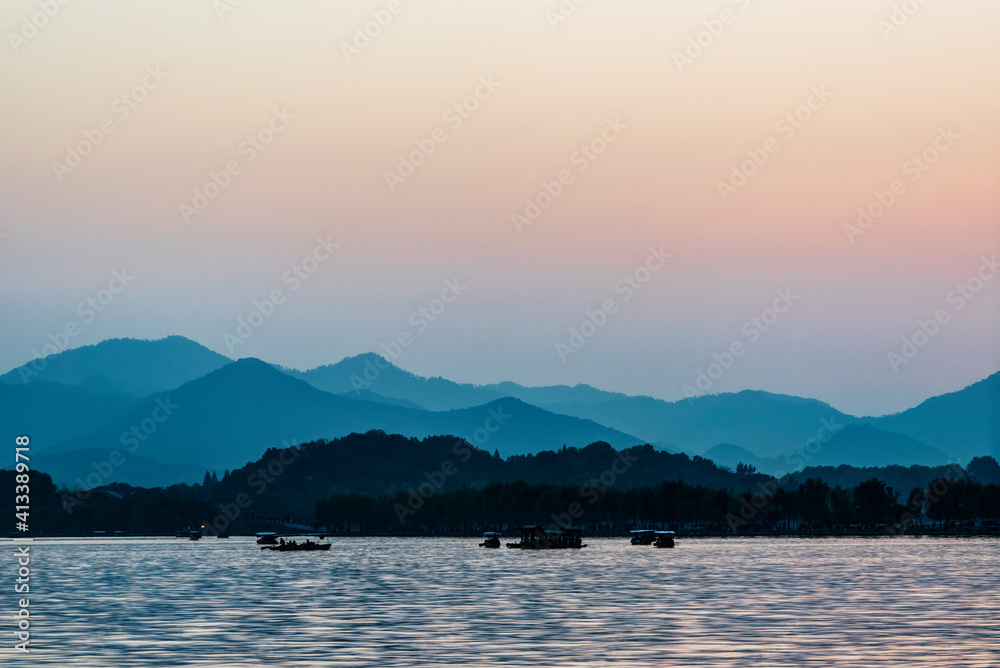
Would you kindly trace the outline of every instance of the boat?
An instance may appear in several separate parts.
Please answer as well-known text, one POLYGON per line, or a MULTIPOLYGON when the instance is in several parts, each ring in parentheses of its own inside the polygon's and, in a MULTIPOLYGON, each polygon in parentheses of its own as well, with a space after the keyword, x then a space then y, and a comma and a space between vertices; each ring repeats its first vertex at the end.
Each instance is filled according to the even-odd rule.
POLYGON ((282 537, 277 545, 265 545, 260 548, 262 550, 268 550, 284 552, 285 551, 321 551, 328 550, 332 547, 330 543, 325 543, 313 542, 307 538, 304 542, 300 543, 293 540, 286 542, 282 537))
POLYGON ((200 539, 202 535, 200 530, 192 530, 189 534, 189 540, 196 541, 200 539))
POLYGON ((658 548, 673 548, 675 544, 674 540, 675 536, 675 532, 671 531, 656 531, 655 534, 656 538, 655 539, 654 546, 658 548))
POLYGON ((587 547, 582 542, 582 527, 566 526, 553 529, 546 529, 540 525, 525 525, 520 528, 521 538, 519 543, 507 543, 505 547, 515 549, 577 549, 587 547))
POLYGON ((655 531, 650 529, 639 529, 630 531, 631 537, 630 541, 632 545, 651 545, 655 538, 655 531))
POLYGON ((256 534, 256 542, 260 545, 278 545, 278 536, 280 535, 275 532, 259 532, 256 534))
POLYGON ((484 541, 479 544, 479 547, 490 548, 499 548, 501 544, 500 539, 500 532, 485 532, 483 535, 484 541))

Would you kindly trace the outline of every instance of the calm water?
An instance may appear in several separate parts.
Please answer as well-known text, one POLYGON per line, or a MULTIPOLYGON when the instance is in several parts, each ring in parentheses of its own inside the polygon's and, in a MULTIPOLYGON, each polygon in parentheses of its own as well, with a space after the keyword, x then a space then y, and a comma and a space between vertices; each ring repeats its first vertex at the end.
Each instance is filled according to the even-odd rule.
POLYGON ((682 539, 674 550, 630 546, 625 539, 590 539, 584 550, 543 552, 478 549, 474 539, 336 539, 326 553, 262 553, 250 539, 206 539, 196 542, 174 539, 92 539, 35 541, 32 551, 32 653, 3 661, 3 665, 116 667, 135 666, 379 666, 449 665, 792 666, 1000 666, 1000 541, 987 539, 682 539))

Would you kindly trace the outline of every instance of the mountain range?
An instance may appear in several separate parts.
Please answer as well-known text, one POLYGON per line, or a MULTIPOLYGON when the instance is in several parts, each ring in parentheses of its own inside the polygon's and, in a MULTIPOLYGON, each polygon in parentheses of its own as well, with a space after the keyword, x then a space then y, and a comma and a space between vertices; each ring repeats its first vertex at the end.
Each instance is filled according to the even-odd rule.
POLYGON ((267 448, 376 430, 418 438, 447 434, 503 458, 604 442, 618 449, 648 443, 664 451, 697 454, 731 468, 741 461, 771 475, 814 466, 940 465, 1000 453, 1000 372, 951 394, 931 398, 905 412, 879 417, 850 416, 814 399, 752 391, 711 395, 674 402, 607 392, 587 385, 528 387, 509 382, 481 386, 416 376, 371 353, 305 371, 286 369, 250 357, 234 361, 179 335, 154 341, 114 339, 37 359, 0 376, 0 430, 9 443, 18 434, 31 434, 33 467, 50 473, 57 482, 88 487, 113 481, 148 486, 200 481, 206 471, 240 467, 260 457, 267 448))

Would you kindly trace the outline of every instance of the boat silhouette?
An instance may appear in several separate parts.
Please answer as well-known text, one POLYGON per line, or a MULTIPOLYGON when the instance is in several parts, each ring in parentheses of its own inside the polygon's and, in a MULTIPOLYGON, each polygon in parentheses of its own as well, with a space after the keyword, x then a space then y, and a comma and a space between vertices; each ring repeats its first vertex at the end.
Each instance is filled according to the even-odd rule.
POLYGON ((521 527, 521 540, 517 543, 507 543, 505 547, 515 549, 577 549, 587 547, 582 542, 582 527, 568 526, 551 529, 546 529, 540 525, 526 525, 521 527))
POLYGON ((257 543, 261 545, 261 550, 267 550, 283 552, 300 551, 324 551, 330 549, 331 543, 314 542, 310 538, 324 538, 325 534, 280 534, 273 532, 262 532, 257 534, 257 543), (303 543, 293 539, 286 541, 285 537, 305 537, 303 543))

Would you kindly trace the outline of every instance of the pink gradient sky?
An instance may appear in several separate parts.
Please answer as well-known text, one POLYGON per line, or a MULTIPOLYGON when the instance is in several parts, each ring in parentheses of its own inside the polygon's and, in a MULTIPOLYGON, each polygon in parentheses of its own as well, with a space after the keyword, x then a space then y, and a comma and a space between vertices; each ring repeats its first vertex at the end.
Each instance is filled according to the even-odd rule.
POLYGON ((776 289, 789 288, 802 297, 711 386, 710 392, 756 389, 815 397, 856 414, 893 412, 981 379, 1000 368, 1000 278, 957 311, 947 295, 1000 249, 1000 5, 982 2, 927 3, 887 37, 878 26, 892 15, 892 2, 587 2, 553 30, 545 16, 558 2, 407 2, 369 46, 347 62, 340 45, 389 3, 247 2, 220 18, 209 1, 70 3, 16 50, 11 42, 38 3, 12 0, 0 7, 0 176, 0 300, 4 315, 0 369, 24 363, 70 321, 82 326, 73 347, 121 336, 151 338, 179 333, 233 357, 251 356, 302 369, 372 350, 406 331, 415 342, 394 361, 405 370, 470 382, 576 383, 673 400, 733 341, 747 342, 741 326, 772 303, 776 289), (673 256, 606 324, 564 363, 555 349, 657 245, 673 256), (203 212, 186 224, 177 208, 231 159, 243 170, 203 212), (285 289, 288 298, 247 341, 230 350, 223 337, 272 289, 285 289), (510 217, 564 168, 574 180, 537 221, 517 232, 510 217), (884 216, 851 244, 843 226, 897 178, 907 187, 884 216), (780 147, 745 185, 723 202, 716 184, 771 137, 780 147), (942 307, 951 319, 914 358, 894 371, 887 356, 942 307), (116 129, 60 182, 51 165, 105 117, 116 129), (393 192, 384 173, 439 127, 448 139, 393 192), (138 278, 97 317, 85 323, 76 308, 124 266, 138 278), (425 331, 415 332, 408 318, 457 276, 470 287, 425 331), (280 277, 327 235, 342 246, 293 293, 280 277), (296 117, 251 164, 238 151, 239 142, 266 125, 276 107, 296 117), (694 62, 680 72, 673 56, 724 10, 733 19, 694 62), (617 116, 628 128, 581 174, 571 156, 617 116), (904 164, 948 127, 959 137, 916 182, 904 173, 904 164), (125 120, 112 111, 112 102, 141 82, 150 65, 167 76, 125 120), (475 90, 481 76, 501 84, 457 130, 442 115, 475 90), (790 138, 775 125, 807 100, 813 86, 833 93, 790 138))

